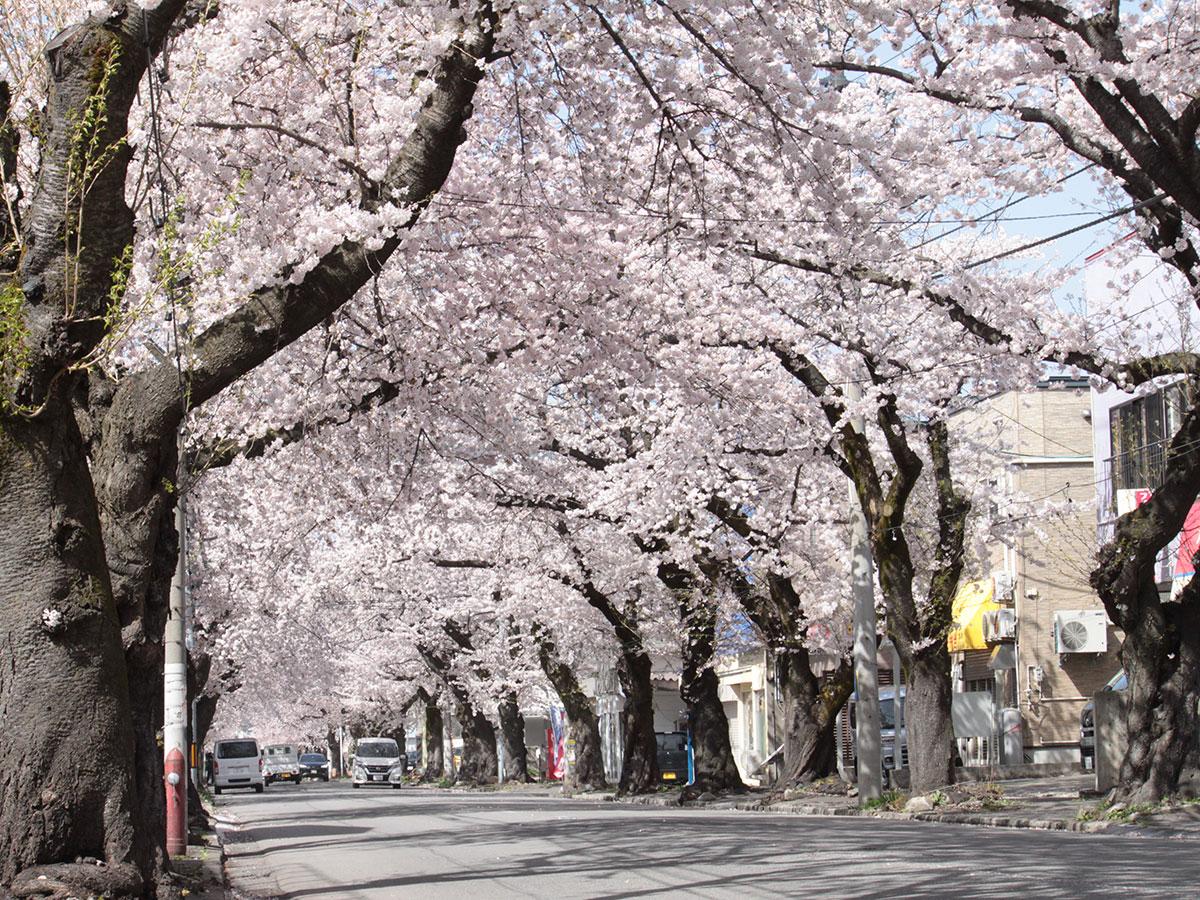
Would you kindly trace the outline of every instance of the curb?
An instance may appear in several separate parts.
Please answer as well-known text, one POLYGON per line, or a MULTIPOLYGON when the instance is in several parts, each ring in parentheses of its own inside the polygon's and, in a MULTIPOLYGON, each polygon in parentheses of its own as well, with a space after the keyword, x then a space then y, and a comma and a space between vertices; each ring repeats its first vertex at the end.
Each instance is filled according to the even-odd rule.
POLYGON ((1089 834, 1113 831, 1128 831, 1115 827, 1122 823, 1054 819, 1042 819, 1011 815, 984 815, 966 812, 924 812, 910 813, 886 810, 866 812, 857 807, 841 806, 832 807, 798 803, 791 801, 773 804, 762 800, 720 801, 682 803, 678 797, 647 795, 619 798, 612 795, 595 796, 595 799, 623 804, 665 808, 755 812, 778 815, 796 815, 820 817, 854 817, 1015 829, 1072 832, 1089 834))
POLYGON ((911 818, 919 821, 991 827, 1054 831, 1067 831, 1083 833, 1098 833, 1110 830, 1113 824, 1105 821, 1083 821, 1048 819, 1036 819, 1008 816, 988 816, 965 813, 927 813, 909 814, 911 818))

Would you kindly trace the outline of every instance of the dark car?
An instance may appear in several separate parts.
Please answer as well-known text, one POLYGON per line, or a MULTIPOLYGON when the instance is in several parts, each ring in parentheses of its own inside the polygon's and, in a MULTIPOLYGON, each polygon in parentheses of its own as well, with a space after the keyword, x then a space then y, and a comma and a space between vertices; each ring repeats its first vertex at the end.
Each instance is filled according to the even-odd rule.
POLYGON ((689 747, 687 732, 666 732, 656 734, 658 764, 660 772, 660 777, 663 782, 685 784, 689 781, 689 747))
POLYGON ((308 778, 318 779, 322 781, 328 781, 330 777, 330 763, 327 757, 321 753, 303 753, 299 758, 301 780, 308 778))

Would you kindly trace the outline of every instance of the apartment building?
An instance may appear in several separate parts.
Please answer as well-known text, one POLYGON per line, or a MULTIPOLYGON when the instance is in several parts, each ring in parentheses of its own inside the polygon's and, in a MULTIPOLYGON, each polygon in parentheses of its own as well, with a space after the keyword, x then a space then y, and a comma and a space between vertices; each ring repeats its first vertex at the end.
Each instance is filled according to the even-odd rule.
POLYGON ((1095 477, 1091 388, 1086 380, 1054 375, 1031 389, 994 396, 955 416, 952 428, 958 436, 988 445, 998 462, 994 482, 999 514, 1012 516, 1016 527, 1009 536, 991 542, 978 567, 979 581, 963 588, 987 596, 972 608, 976 622, 962 622, 951 640, 956 692, 982 694, 976 705, 992 704, 995 727, 992 735, 973 735, 959 744, 966 763, 1065 763, 1079 760, 1079 718, 1083 705, 1118 669, 1119 634, 1112 627, 1088 581, 1096 553, 1095 477), (1021 760, 1003 752, 1002 733, 1020 728, 1021 760))

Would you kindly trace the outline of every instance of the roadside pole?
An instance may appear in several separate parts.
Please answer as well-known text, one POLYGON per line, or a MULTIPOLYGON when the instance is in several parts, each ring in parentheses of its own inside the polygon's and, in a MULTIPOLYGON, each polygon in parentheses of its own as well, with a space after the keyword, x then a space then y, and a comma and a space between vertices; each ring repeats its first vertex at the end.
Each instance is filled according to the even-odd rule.
MULTIPOLYGON (((852 587, 854 603, 854 642, 853 649, 857 700, 855 706, 857 773, 860 806, 882 795, 881 719, 879 706, 877 660, 877 623, 874 600, 874 574, 867 522, 852 481, 849 486, 852 526, 851 537, 852 587)), ((852 382, 846 388, 846 400, 853 402, 862 398, 858 383, 852 382)), ((865 433, 865 426, 861 416, 854 416, 851 425, 860 434, 865 433)))
POLYGON ((176 524, 179 537, 178 561, 170 592, 169 607, 164 636, 164 713, 163 744, 166 799, 167 851, 170 856, 184 855, 187 848, 187 652, 185 644, 186 568, 187 549, 184 494, 180 492, 177 497, 176 524))

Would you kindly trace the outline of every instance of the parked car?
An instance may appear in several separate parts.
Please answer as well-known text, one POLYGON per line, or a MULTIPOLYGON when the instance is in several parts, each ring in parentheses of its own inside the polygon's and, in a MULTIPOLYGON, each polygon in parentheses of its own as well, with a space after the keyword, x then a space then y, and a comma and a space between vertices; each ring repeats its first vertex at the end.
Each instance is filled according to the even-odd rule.
POLYGON ((686 784, 690 781, 689 748, 688 736, 686 732, 657 732, 656 736, 658 765, 660 772, 660 779, 664 782, 686 784))
POLYGON ((213 753, 213 781, 214 793, 218 795, 224 790, 236 788, 251 788, 259 794, 264 790, 263 760, 257 741, 253 738, 239 738, 237 739, 222 739, 214 742, 213 753))
MULTIPOLYGON (((878 689, 880 715, 881 761, 886 780, 890 781, 890 771, 908 766, 907 726, 905 718, 899 734, 899 761, 897 761, 896 698, 897 689, 893 686, 885 686, 878 689)), ((856 721, 857 693, 852 693, 845 708, 838 714, 836 726, 839 765, 848 766, 857 778, 856 721)), ((900 714, 903 718, 907 704, 905 687, 899 687, 900 714)))
POLYGON ((331 765, 328 758, 322 753, 304 753, 299 756, 300 779, 311 778, 329 782, 331 765))
POLYGON ((359 741, 354 754, 352 770, 353 774, 352 788, 358 788, 365 784, 389 784, 395 789, 399 789, 402 785, 405 768, 405 760, 396 741, 390 738, 364 738, 359 741))
MULTIPOLYGON (((1095 724, 1094 719, 1095 703, 1093 698, 1087 702, 1080 713, 1080 755, 1082 768, 1087 772, 1095 769, 1095 724)), ((1122 668, 1100 691, 1123 691, 1128 689, 1128 681, 1126 673, 1122 668)))
POLYGON ((292 744, 279 744, 265 747, 263 751, 264 761, 263 772, 266 786, 277 782, 281 782, 299 784, 301 779, 298 749, 292 744))

